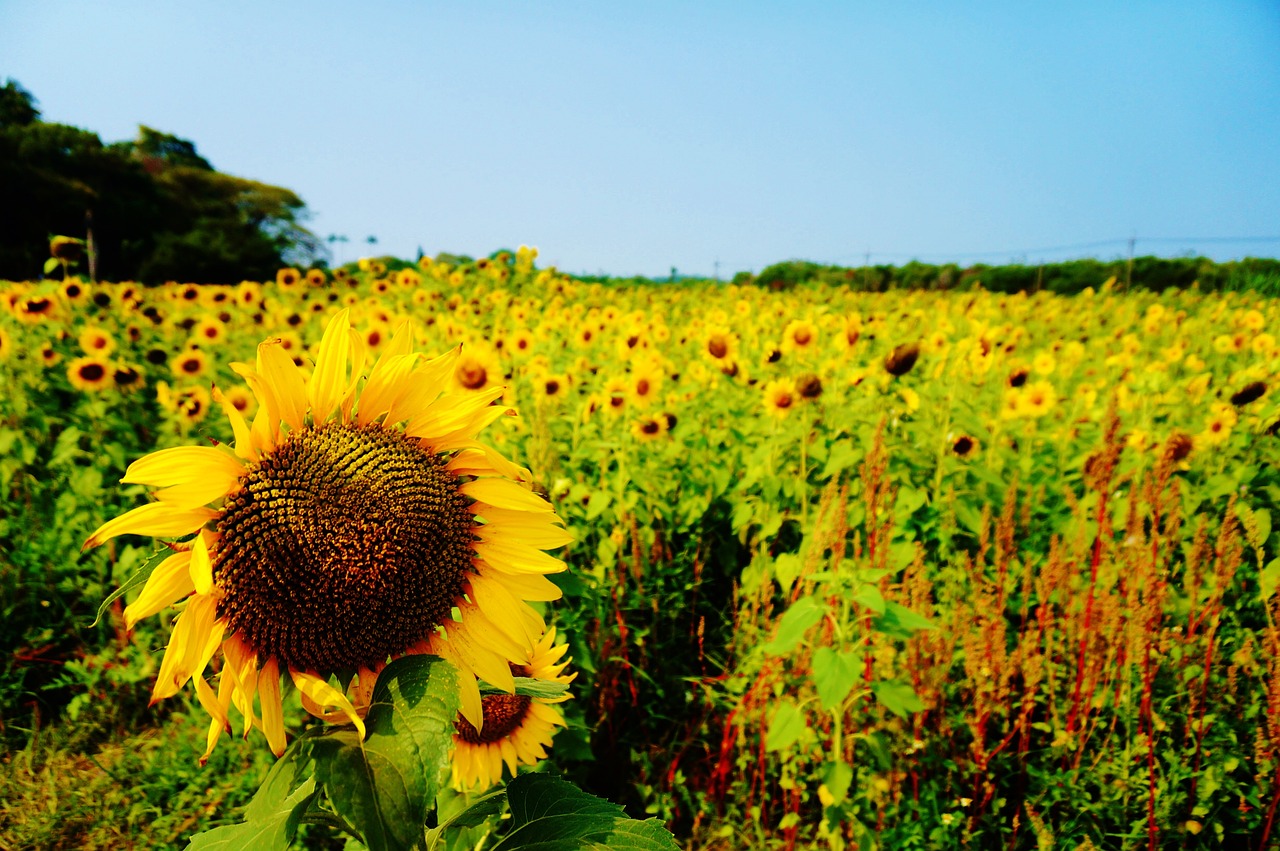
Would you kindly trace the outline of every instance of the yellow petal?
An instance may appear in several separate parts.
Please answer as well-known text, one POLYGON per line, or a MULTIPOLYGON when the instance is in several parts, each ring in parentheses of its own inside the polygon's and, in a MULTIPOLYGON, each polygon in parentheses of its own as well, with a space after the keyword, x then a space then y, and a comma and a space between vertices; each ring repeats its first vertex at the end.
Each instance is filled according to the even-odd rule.
POLYGON ((462 396, 452 394, 435 402, 410 419, 406 427, 406 434, 413 437, 444 439, 455 434, 471 438, 483 427, 508 411, 506 407, 490 405, 505 393, 505 388, 495 388, 481 393, 462 396))
POLYGON ((502 758, 513 777, 517 772, 519 763, 519 759, 515 749, 509 738, 504 738, 498 742, 499 747, 502 758))
POLYGON ((212 393, 213 400, 221 406, 232 427, 234 439, 234 451, 237 456, 247 461, 256 460, 257 455, 254 449, 251 433, 242 414, 222 393, 215 384, 212 393))
POLYGON ((222 646, 225 660, 224 675, 230 673, 234 681, 233 702, 245 720, 244 734, 246 738, 257 721, 254 705, 254 700, 256 695, 258 674, 256 653, 248 647, 238 635, 232 635, 222 646))
POLYGON ((545 499, 517 483, 503 478, 482 478, 463 484, 459 490, 476 501, 486 503, 495 507, 519 511, 552 512, 553 508, 545 499))
POLYGON ((514 641, 523 646, 532 647, 545 630, 545 622, 532 608, 512 595, 505 585, 506 577, 495 579, 482 572, 470 576, 470 596, 485 613, 491 623, 503 631, 514 641))
POLYGON ((468 669, 496 688, 508 693, 514 693, 514 683, 508 661, 476 641, 472 635, 469 626, 464 622, 450 621, 445 626, 448 642, 468 669))
POLYGON ((302 376, 291 356, 286 352, 278 338, 273 338, 258 345, 257 373, 276 400, 281 420, 296 431, 303 427, 307 404, 306 390, 302 376))
POLYGON ((538 549, 556 549, 574 541, 574 537, 566 530, 552 521, 559 519, 553 515, 498 509, 486 509, 481 516, 488 522, 475 528, 475 533, 483 540, 501 540, 505 538, 512 538, 538 549))
POLYGON ((201 595, 208 594, 212 588, 212 562, 206 542, 206 533, 196 535, 191 552, 191 558, 189 567, 191 580, 196 593, 201 595))
POLYGON ((299 691, 317 707, 334 706, 357 728, 361 739, 365 738, 365 726, 354 707, 344 694, 331 686, 317 674, 310 672, 301 672, 290 669, 291 676, 299 691))
POLYGON ((216 620, 216 599, 211 595, 205 596, 197 595, 192 597, 186 608, 177 620, 154 686, 151 700, 152 704, 176 694, 191 677, 203 671, 224 628, 224 623, 216 620))
POLYGON ((494 568, 502 572, 515 574, 526 573, 547 574, 561 572, 568 569, 563 561, 537 549, 517 543, 490 541, 479 541, 473 544, 473 548, 477 555, 494 568))
POLYGON ((357 419, 358 425, 365 426, 389 410, 398 394, 403 390, 401 380, 413 367, 416 359, 412 354, 412 327, 410 322, 406 321, 400 324, 392 338, 384 348, 371 370, 360 398, 357 419))
POLYGON ((469 635, 480 645, 506 659, 514 662, 527 658, 532 648, 532 644, 522 632, 512 634, 498 627, 477 604, 463 601, 459 606, 463 621, 467 626, 469 635))
POLYGON ((184 508, 160 502, 156 502, 140 506, 100 526, 85 543, 82 549, 97 546, 109 539, 124 534, 131 534, 156 537, 177 537, 192 533, 220 514, 218 510, 206 508, 184 508))
MULTIPOLYGON (((220 679, 219 688, 215 705, 220 713, 216 715, 210 710, 211 720, 207 735, 207 748, 200 760, 200 766, 205 765, 215 746, 223 733, 230 734, 231 728, 228 713, 234 689, 233 679, 224 674, 220 679)), ((208 712, 209 707, 204 696, 201 691, 200 685, 204 682, 202 677, 197 683, 197 693, 208 712)), ((205 688, 212 691, 205 683, 205 688)))
POLYGON ((286 746, 286 738, 284 725, 280 674, 277 660, 271 656, 262 667, 258 679, 258 692, 260 696, 262 717, 261 722, 262 728, 272 752, 278 757, 283 754, 286 746))
POLYGON ((463 662, 450 644, 438 635, 433 635, 428 645, 431 654, 439 656, 449 662, 456 669, 460 698, 460 713, 478 731, 482 729, 483 722, 482 699, 476 677, 463 662))
POLYGON ((191 551, 173 553, 156 566, 136 600, 124 609, 126 630, 132 630, 136 623, 187 597, 195 591, 189 570, 191 551))
POLYGON ((545 576, 540 574, 504 574, 501 580, 502 585, 520 600, 547 602, 558 600, 564 596, 562 590, 545 576))
POLYGON ((258 408, 251 426, 251 443, 257 452, 268 452, 274 447, 278 434, 280 420, 280 406, 272 389, 251 366, 241 363, 231 363, 232 369, 243 378, 248 387, 253 391, 258 402, 258 408))
POLYGON ((243 475, 244 465, 233 456, 215 447, 209 446, 184 446, 160 450, 135 461, 128 468, 122 482, 164 487, 187 484, 208 479, 214 479, 225 483, 228 487, 243 475))
POLYGON ((400 382, 403 392, 399 393, 391 405, 384 422, 389 425, 413 418, 420 414, 442 394, 448 385, 448 378, 451 374, 461 350, 460 346, 434 359, 421 363, 410 373, 408 377, 400 382))
POLYGON ((320 344, 314 370, 306 389, 312 412, 312 422, 317 425, 322 424, 339 405, 348 387, 347 377, 348 359, 350 350, 349 329, 349 310, 345 308, 332 317, 327 325, 320 344))
POLYGON ((356 399, 356 392, 363 374, 364 365, 367 357, 368 347, 364 337, 353 329, 348 328, 348 335, 352 351, 351 361, 352 365, 350 379, 341 401, 341 421, 347 423, 352 421, 351 412, 356 399))

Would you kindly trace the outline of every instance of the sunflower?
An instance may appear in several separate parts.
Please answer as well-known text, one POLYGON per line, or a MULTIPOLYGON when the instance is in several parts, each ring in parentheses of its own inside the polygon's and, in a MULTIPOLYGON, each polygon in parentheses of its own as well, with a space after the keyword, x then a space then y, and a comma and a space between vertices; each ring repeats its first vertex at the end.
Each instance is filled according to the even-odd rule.
POLYGON ((112 373, 112 379, 117 389, 126 392, 138 389, 144 382, 144 376, 138 368, 129 364, 117 364, 112 373))
POLYGON ((324 270, 320 268, 312 268, 307 271, 305 277, 306 283, 314 287, 324 286, 328 280, 327 276, 324 270))
POLYGON ((815 350, 817 346, 819 334, 819 329, 813 322, 807 319, 795 319, 788 323, 784 331, 781 347, 784 353, 803 353, 815 350))
POLYGON ((175 378, 182 379, 197 378, 205 374, 207 367, 207 358, 202 351, 195 349, 188 349, 175 356, 171 362, 171 369, 175 378))
POLYGON ((17 302, 14 313, 17 319, 26 324, 36 324, 54 318, 57 314, 57 306, 55 300, 46 295, 32 294, 17 302))
POLYGON ((300 271, 295 268, 282 268, 277 271, 276 278, 276 284, 282 288, 289 289, 297 286, 302 280, 302 275, 300 271))
POLYGON ((99 328, 93 327, 85 327, 78 336, 78 342, 81 348, 86 354, 104 356, 108 355, 115 349, 115 341, 109 333, 99 328))
POLYGON ((251 424, 219 393, 215 397, 232 425, 233 445, 173 447, 133 462, 122 481, 154 486, 156 499, 104 524, 87 539, 86 548, 126 533, 179 539, 124 614, 126 627, 185 600, 160 668, 152 702, 175 695, 189 680, 211 719, 206 757, 228 725, 232 705, 244 718, 245 731, 258 726, 277 755, 286 747, 280 680, 286 673, 298 687, 305 709, 326 720, 348 720, 360 729, 377 673, 393 657, 426 653, 442 656, 460 669, 461 714, 480 732, 484 712, 477 677, 513 695, 511 664, 526 664, 546 627, 526 600, 556 600, 561 593, 544 575, 565 569, 563 562, 541 551, 570 541, 550 505, 522 484, 529 474, 476 439, 478 432, 510 410, 490 403, 502 392, 443 394, 458 359, 457 350, 429 361, 412 352, 412 328, 405 322, 370 369, 362 391, 357 392, 365 358, 343 310, 329 322, 309 381, 271 338, 258 346, 256 365, 232 364, 256 395, 259 409, 251 424), (216 691, 204 674, 219 647, 225 657, 216 691), (345 691, 328 683, 331 675, 355 671, 345 691))
POLYGON ((764 403, 767 413, 779 419, 785 417, 796 404, 798 395, 794 382, 788 378, 781 378, 776 380, 769 381, 764 388, 764 403))
POLYGON ((455 388, 472 393, 489 393, 501 384, 503 377, 502 369, 495 355, 482 347, 472 346, 464 346, 461 354, 457 360, 453 376, 455 388))
POLYGON ((68 379, 74 387, 82 391, 99 391, 106 387, 112 380, 112 369, 110 363, 102 358, 94 356, 85 356, 73 360, 68 364, 67 371, 68 379))
POLYGON ((664 378, 664 374, 660 366, 652 362, 646 362, 633 366, 628 387, 630 397, 637 407, 646 408, 658 397, 664 378))
MULTIPOLYGON (((552 704, 569 699, 567 694, 557 698, 533 698, 522 695, 495 694, 482 696, 483 727, 477 729, 467 718, 460 715, 456 721, 453 740, 452 783, 457 790, 484 789, 502 780, 504 764, 513 777, 521 764, 533 766, 546 756, 545 747, 550 746, 555 728, 565 726, 563 715, 552 704)), ((559 662, 567 648, 566 644, 555 645, 555 631, 552 627, 529 650, 522 664, 510 664, 513 674, 567 685, 577 676, 562 674, 569 661, 559 662)))
POLYGON ((739 336, 723 326, 711 325, 706 328, 702 350, 710 361, 720 367, 736 362, 738 352, 739 336))
POLYGON ((652 441, 664 436, 668 430, 668 420, 666 415, 659 414, 657 415, 646 415, 631 424, 631 432, 634 436, 643 441, 652 441))

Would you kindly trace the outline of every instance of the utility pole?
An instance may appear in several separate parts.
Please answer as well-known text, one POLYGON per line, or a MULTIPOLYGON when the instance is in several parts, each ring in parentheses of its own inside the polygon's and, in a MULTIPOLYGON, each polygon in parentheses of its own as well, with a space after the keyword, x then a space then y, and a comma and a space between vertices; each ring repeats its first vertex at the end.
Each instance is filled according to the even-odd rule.
POLYGON ((718 283, 720 279, 719 276, 719 272, 720 262, 717 258, 714 262, 714 280, 718 283))
POLYGON ((1136 238, 1136 234, 1130 237, 1128 241, 1128 258, 1126 271, 1125 292, 1129 291, 1131 287, 1136 238))
POLYGON ((92 210, 86 210, 85 219, 87 235, 86 242, 86 251, 90 281, 96 283, 97 273, 97 250, 93 235, 93 215, 92 210))

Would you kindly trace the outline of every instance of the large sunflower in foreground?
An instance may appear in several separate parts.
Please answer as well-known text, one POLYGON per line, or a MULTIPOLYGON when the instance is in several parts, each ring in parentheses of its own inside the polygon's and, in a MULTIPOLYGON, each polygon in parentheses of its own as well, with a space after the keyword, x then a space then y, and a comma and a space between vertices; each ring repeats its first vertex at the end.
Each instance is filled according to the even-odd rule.
POLYGON ((526 602, 558 599, 560 590, 544 576, 564 569, 563 562, 542 551, 570 541, 549 503, 526 487, 527 473, 475 438, 481 430, 511 409, 493 405, 502 388, 475 394, 447 394, 458 350, 430 360, 412 352, 412 328, 402 325, 364 379, 365 349, 343 310, 327 324, 309 381, 275 338, 258 345, 256 365, 233 364, 258 399, 257 413, 250 425, 233 404, 214 392, 231 424, 235 446, 192 446, 160 450, 132 463, 122 481, 154 486, 156 500, 109 521, 89 537, 86 548, 126 533, 179 539, 125 612, 126 627, 179 602, 184 605, 161 664, 151 701, 173 696, 190 680, 210 717, 208 751, 229 726, 232 705, 244 718, 244 732, 259 726, 277 756, 286 748, 280 684, 286 674, 295 682, 307 711, 330 722, 348 720, 360 729, 377 674, 393 657, 422 653, 440 655, 460 669, 462 717, 483 730, 484 714, 477 678, 512 694, 512 665, 526 665, 546 632, 542 619, 526 602), (216 692, 204 674, 219 647, 224 657, 216 692), (333 674, 353 675, 345 692, 328 682, 333 674))

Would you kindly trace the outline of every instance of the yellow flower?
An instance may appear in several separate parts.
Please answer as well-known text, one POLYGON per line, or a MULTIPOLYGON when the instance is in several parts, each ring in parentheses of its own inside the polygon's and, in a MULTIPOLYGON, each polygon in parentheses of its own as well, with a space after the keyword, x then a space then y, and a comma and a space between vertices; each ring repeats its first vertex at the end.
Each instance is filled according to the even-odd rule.
POLYGON ((82 350, 88 355, 107 356, 115 349, 115 342, 112 336, 104 330, 94 327, 85 327, 78 336, 78 342, 82 350))
POLYGON ((523 601, 557 599, 561 593, 544 575, 565 569, 562 561, 542 552, 570 541, 549 504, 525 485, 529 474, 477 439, 478 432, 510 410, 491 404, 501 393, 447 394, 458 351, 428 361, 412 351, 412 329, 404 323, 364 378, 365 350, 352 335, 345 310, 328 322, 309 381, 274 339, 258 345, 256 364, 233 364, 257 397, 258 410, 251 423, 220 393, 216 398, 230 422, 234 443, 162 449, 131 464, 122 481, 153 486, 156 499, 102 525, 84 544, 93 547, 124 533, 177 539, 124 615, 127 628, 173 604, 184 603, 153 688, 153 702, 172 696, 190 682, 210 718, 206 757, 228 726, 233 706, 249 728, 260 728, 276 755, 286 747, 280 678, 292 678, 308 711, 328 721, 349 721, 363 733, 362 716, 379 671, 391 658, 423 652, 441 656, 460 669, 461 715, 480 731, 484 716, 477 676, 510 695, 514 689, 510 665, 525 663, 546 631, 541 617, 523 601), (205 677, 211 659, 220 648, 224 658, 216 690, 205 677), (356 671, 346 691, 329 683, 331 674, 356 671))
POLYGON ((786 417, 798 402, 798 396, 794 382, 788 378, 782 378, 767 382, 763 391, 763 399, 766 412, 773 417, 780 419, 786 417))
POLYGON ((112 374, 110 365, 105 359, 95 356, 87 356, 74 359, 68 364, 67 371, 68 380, 77 389, 84 391, 98 391, 103 389, 111 382, 112 374))

